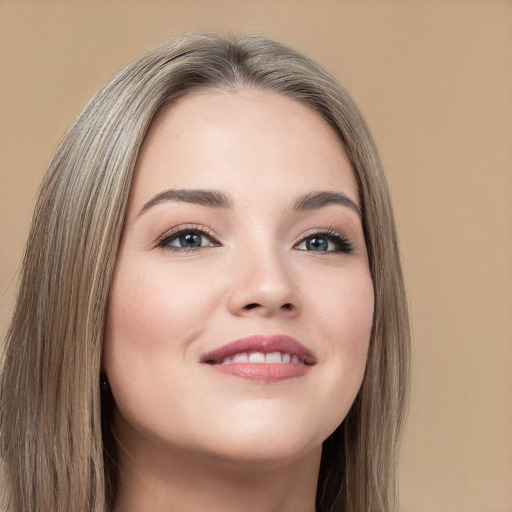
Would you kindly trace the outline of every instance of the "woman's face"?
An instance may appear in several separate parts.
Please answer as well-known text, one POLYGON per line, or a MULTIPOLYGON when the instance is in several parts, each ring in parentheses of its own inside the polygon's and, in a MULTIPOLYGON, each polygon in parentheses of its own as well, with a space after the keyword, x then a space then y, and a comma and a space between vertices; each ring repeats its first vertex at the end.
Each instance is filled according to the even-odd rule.
POLYGON ((318 114, 302 104, 279 94, 244 88, 235 93, 215 90, 191 94, 160 114, 151 126, 138 158, 120 250, 110 297, 103 364, 116 402, 116 432, 121 443, 133 453, 156 457, 177 452, 233 462, 280 462, 319 452, 322 443, 344 419, 357 393, 363 377, 373 315, 373 291, 359 209, 358 189, 353 172, 336 134, 318 114))

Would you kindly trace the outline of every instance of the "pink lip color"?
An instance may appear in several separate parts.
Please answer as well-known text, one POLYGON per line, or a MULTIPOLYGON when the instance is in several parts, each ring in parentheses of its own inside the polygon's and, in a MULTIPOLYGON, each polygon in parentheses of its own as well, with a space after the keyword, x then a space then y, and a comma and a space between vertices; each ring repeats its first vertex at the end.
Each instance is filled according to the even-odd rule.
POLYGON ((267 336, 261 335, 254 335, 234 341, 206 354, 201 358, 201 362, 208 365, 217 372, 246 379, 271 382, 302 376, 306 374, 316 362, 316 358, 310 350, 291 337, 280 335, 267 336), (225 357, 233 357, 236 353, 243 353, 260 352, 265 354, 275 352, 287 353, 300 359, 301 363, 247 363, 241 362, 225 364, 220 364, 225 357))

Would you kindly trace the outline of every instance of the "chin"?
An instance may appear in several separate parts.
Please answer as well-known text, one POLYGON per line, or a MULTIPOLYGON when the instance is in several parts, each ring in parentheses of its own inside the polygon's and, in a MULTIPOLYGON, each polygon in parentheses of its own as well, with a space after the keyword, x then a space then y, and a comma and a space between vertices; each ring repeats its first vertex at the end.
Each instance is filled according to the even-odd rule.
POLYGON ((261 442, 254 440, 238 440, 222 446, 207 447, 201 455, 202 460, 208 459, 217 465, 230 469, 272 470, 280 468, 316 454, 320 457, 322 444, 321 440, 316 441, 290 437, 286 439, 282 436, 278 436, 278 438, 261 442))
POLYGON ((250 466, 256 469, 271 469, 289 464, 294 461, 310 455, 316 451, 320 454, 323 441, 334 431, 339 424, 337 420, 333 421, 327 426, 308 423, 304 418, 282 415, 261 414, 257 417, 244 417, 236 421, 211 424, 207 434, 203 433, 202 456, 209 455, 212 460, 221 461, 228 467, 250 466))

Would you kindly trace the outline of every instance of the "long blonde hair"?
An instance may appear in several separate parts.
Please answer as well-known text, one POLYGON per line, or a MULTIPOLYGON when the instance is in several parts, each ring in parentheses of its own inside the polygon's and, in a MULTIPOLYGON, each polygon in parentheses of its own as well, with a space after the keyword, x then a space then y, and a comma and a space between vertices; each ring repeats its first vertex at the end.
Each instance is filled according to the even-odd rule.
POLYGON ((358 181, 365 234, 375 294, 375 312, 366 371, 362 387, 346 419, 324 443, 317 493, 318 511, 389 512, 396 510, 396 456, 407 400, 409 369, 409 324, 393 214, 378 152, 361 114, 347 93, 321 67, 290 48, 261 37, 234 38, 200 33, 176 39, 135 60, 111 79, 86 105, 65 134, 41 187, 22 265, 18 297, 5 345, 0 387, 1 422, 0 447, 4 467, 6 508, 13 512, 108 512, 115 498, 116 476, 115 443, 108 420, 112 405, 100 390, 101 357, 108 298, 136 157, 152 119, 162 109, 192 91, 205 88, 234 89, 242 85, 276 91, 312 107, 333 127, 350 159, 358 181))

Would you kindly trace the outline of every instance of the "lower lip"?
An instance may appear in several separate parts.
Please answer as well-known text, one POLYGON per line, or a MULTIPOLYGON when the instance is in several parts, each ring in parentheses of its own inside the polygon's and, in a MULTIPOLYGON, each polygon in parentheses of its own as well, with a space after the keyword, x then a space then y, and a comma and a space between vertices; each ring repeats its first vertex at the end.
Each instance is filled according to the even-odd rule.
POLYGON ((280 363, 232 363, 228 364, 217 364, 209 365, 216 372, 248 380, 268 382, 272 382, 301 377, 308 373, 312 367, 304 364, 280 363))

